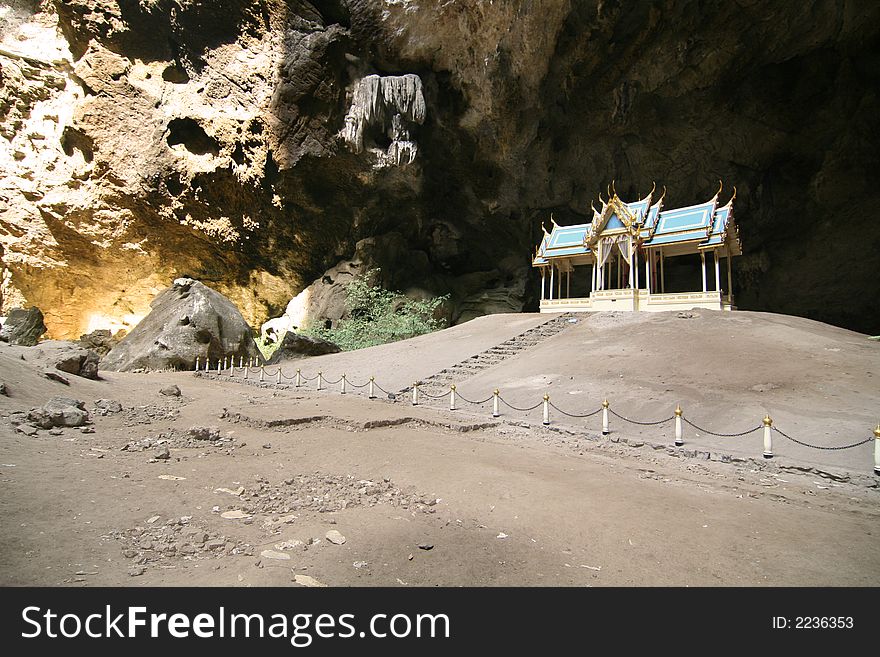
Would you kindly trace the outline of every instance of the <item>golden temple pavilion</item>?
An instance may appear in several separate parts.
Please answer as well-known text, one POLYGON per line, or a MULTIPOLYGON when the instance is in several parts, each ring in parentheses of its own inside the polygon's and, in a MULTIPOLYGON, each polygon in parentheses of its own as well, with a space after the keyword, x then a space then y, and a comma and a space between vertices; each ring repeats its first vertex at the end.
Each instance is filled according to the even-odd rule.
POLYGON ((535 253, 532 265, 541 269, 541 312, 626 310, 631 311, 659 311, 704 308, 719 310, 733 310, 731 259, 743 253, 733 215, 735 191, 725 205, 718 205, 723 185, 713 198, 702 204, 667 210, 663 205, 666 190, 655 200, 656 185, 644 199, 628 203, 621 200, 612 185, 607 203, 600 195, 601 210, 594 207, 591 223, 559 227, 551 217, 552 229, 549 233, 542 224, 543 238, 535 253), (725 260, 725 283, 722 287, 721 259, 725 260), (715 275, 706 266, 709 259, 715 275))

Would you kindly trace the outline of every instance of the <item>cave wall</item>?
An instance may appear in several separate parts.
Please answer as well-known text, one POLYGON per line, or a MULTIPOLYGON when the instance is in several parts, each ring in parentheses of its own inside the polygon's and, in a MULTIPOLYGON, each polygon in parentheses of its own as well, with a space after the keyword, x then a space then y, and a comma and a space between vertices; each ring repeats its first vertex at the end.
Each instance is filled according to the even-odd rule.
POLYGON ((734 267, 739 307, 798 314, 877 334, 880 320, 871 310, 880 297, 880 227, 869 218, 878 193, 880 6, 852 2, 592 1, 290 0, 56 0, 0 3, 4 37, 0 47, 0 232, 3 310, 24 303, 40 306, 53 337, 73 337, 88 329, 129 326, 147 311, 150 298, 178 275, 194 276, 230 296, 254 326, 282 312, 289 299, 329 271, 362 256, 357 242, 393 239, 395 258, 377 253, 363 268, 382 266, 386 283, 418 295, 451 293, 450 318, 457 321, 488 311, 535 309, 538 284, 527 262, 550 211, 560 224, 589 221, 591 200, 613 180, 624 198, 646 193, 654 180, 667 187, 667 207, 690 204, 711 198, 720 178, 738 190, 735 210, 745 251, 734 267), (350 148, 342 137, 361 80, 374 75, 420 81, 425 115, 407 123, 406 138, 417 145, 417 156, 388 163, 381 129, 372 148, 350 148))

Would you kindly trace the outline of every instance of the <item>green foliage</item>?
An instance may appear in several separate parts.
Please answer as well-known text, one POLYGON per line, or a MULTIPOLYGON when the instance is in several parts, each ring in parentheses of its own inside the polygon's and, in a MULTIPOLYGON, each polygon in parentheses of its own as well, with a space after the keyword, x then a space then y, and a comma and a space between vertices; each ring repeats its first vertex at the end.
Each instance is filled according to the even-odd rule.
POLYGON ((375 280, 378 270, 373 270, 362 276, 356 278, 346 286, 346 301, 350 317, 338 321, 334 328, 311 327, 303 332, 333 342, 345 351, 359 349, 409 338, 444 328, 445 322, 435 319, 435 313, 440 305, 448 299, 448 295, 424 300, 413 300, 399 293, 387 290, 378 285, 371 285, 368 280, 375 280))
POLYGON ((264 342, 262 335, 255 337, 254 340, 260 352, 266 360, 270 359, 274 353, 279 347, 283 338, 283 334, 276 342, 264 342))

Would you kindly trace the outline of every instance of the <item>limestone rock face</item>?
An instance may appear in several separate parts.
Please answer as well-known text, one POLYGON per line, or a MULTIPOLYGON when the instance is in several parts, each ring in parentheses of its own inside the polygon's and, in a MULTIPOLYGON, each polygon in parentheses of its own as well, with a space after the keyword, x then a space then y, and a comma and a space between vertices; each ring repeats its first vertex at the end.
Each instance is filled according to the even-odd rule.
MULTIPOLYGON (((449 317, 454 321, 498 309, 535 309, 539 286, 528 260, 551 212, 560 225, 590 221, 590 201, 612 181, 627 200, 648 192, 653 180, 668 187, 668 207, 707 201, 721 179, 738 190, 735 212, 746 252, 734 267, 737 306, 798 314, 880 334, 880 319, 871 306, 880 295, 880 223, 870 221, 880 183, 876 49, 880 32, 878 3, 794 2, 637 3, 557 0, 340 0, 283 2, 276 0, 36 0, 24 3, 0 0, 0 46, 0 314, 15 306, 39 305, 52 338, 73 338, 96 329, 130 329, 149 312, 150 300, 178 276, 197 277, 231 299, 254 327, 277 315, 306 288, 359 260, 358 243, 399 234, 411 259, 382 267, 397 289, 435 295, 450 293, 449 317)), ((317 312, 309 321, 334 320, 317 312)))
POLYGON ((293 332, 289 332, 283 335, 280 345, 267 363, 276 364, 289 360, 332 353, 337 353, 342 350, 335 344, 326 340, 293 332))
POLYGON ((127 371, 141 368, 150 369, 171 369, 193 370, 197 356, 203 364, 206 359, 213 361, 227 357, 248 359, 258 354, 250 328, 233 303, 222 295, 201 283, 188 278, 176 279, 172 286, 157 296, 151 305, 152 311, 101 360, 101 367, 108 370, 127 371))
POLYGON ((12 345, 31 346, 36 345, 41 337, 47 330, 43 320, 43 315, 39 308, 34 307, 27 309, 17 308, 11 309, 0 331, 0 341, 7 342, 12 345))

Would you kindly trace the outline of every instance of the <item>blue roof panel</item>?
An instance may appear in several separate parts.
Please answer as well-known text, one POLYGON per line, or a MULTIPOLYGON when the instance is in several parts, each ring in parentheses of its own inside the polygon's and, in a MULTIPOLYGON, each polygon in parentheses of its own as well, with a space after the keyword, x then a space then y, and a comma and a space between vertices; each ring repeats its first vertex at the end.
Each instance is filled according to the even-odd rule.
POLYGON ((645 246, 649 247, 666 244, 702 240, 706 240, 706 234, 704 230, 697 230, 683 233, 665 235, 655 234, 654 238, 645 246))
POLYGON ((676 231, 701 229, 708 229, 715 210, 715 199, 706 203, 688 207, 660 212, 657 235, 676 231))

